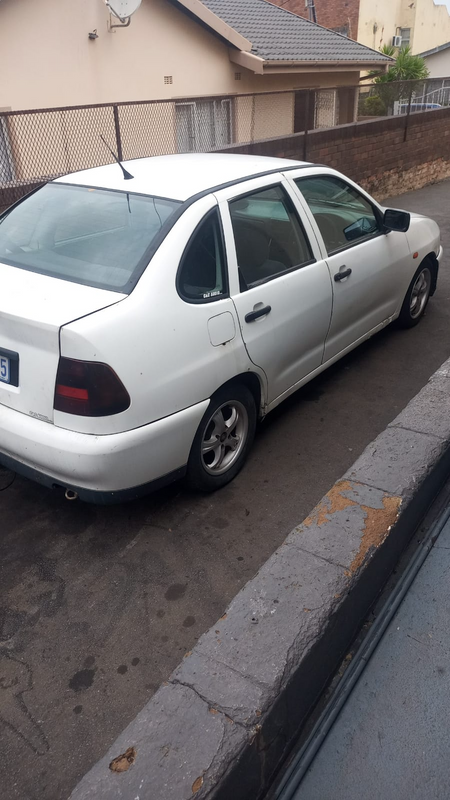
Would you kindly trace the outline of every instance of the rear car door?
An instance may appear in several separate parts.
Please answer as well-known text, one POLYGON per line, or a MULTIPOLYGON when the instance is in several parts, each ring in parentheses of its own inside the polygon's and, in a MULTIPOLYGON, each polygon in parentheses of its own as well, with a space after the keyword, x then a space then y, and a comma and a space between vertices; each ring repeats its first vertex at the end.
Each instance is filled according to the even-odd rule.
POLYGON ((324 172, 307 176, 300 172, 292 176, 318 229, 318 235, 323 244, 332 281, 334 298, 332 319, 325 347, 324 361, 331 359, 378 327, 388 324, 397 311, 403 290, 406 270, 410 269, 411 254, 406 234, 393 232, 386 234, 382 228, 382 215, 375 203, 352 184, 336 174, 324 172))
POLYGON ((321 364, 325 340, 331 319, 332 295, 330 276, 325 262, 321 258, 308 221, 304 225, 298 212, 300 205, 293 190, 280 176, 250 181, 238 190, 234 187, 223 190, 218 195, 226 239, 230 274, 230 292, 236 308, 244 342, 251 361, 265 371, 268 383, 268 405, 274 404, 321 364))

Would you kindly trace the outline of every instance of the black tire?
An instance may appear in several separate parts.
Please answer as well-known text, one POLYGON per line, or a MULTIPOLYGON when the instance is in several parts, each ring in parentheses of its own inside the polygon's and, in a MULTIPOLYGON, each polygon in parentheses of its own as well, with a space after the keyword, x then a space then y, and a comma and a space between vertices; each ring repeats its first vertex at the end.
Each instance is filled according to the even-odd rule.
POLYGON ((397 321, 399 326, 403 328, 411 328, 417 325, 420 321, 424 314, 429 301, 433 278, 433 268, 429 261, 424 260, 416 272, 411 282, 404 300, 400 314, 397 321), (415 296, 420 280, 422 283, 419 294, 415 296))
POLYGON ((229 384, 218 391, 212 398, 198 429, 192 445, 187 468, 187 482, 191 488, 205 492, 211 492, 221 488, 233 480, 243 466, 253 443, 257 419, 257 413, 254 397, 246 386, 239 384, 229 384))

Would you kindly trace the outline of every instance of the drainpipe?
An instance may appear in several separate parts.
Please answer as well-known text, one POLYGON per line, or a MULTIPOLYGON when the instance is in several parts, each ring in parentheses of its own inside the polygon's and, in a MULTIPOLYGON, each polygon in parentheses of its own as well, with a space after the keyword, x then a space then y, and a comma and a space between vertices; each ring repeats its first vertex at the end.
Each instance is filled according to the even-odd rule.
POLYGON ((317 17, 315 5, 315 0, 307 0, 308 13, 308 17, 311 22, 317 23, 317 17))

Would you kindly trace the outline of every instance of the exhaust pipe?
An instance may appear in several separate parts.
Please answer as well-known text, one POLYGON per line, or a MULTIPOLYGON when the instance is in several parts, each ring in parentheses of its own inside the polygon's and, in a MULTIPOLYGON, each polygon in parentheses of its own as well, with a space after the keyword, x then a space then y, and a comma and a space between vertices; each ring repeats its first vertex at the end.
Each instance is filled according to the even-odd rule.
POLYGON ((78 499, 78 493, 70 489, 66 489, 65 494, 65 498, 70 501, 73 501, 78 499))

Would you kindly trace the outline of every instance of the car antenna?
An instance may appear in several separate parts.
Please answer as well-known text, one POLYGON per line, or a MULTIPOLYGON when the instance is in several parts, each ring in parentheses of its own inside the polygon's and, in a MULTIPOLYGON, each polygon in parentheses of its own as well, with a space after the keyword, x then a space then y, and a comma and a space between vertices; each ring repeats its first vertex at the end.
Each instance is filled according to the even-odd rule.
POLYGON ((126 170, 121 162, 118 157, 109 146, 103 136, 100 133, 100 137, 107 148, 117 163, 121 168, 123 173, 123 176, 125 180, 129 180, 134 178, 134 176, 126 170))

